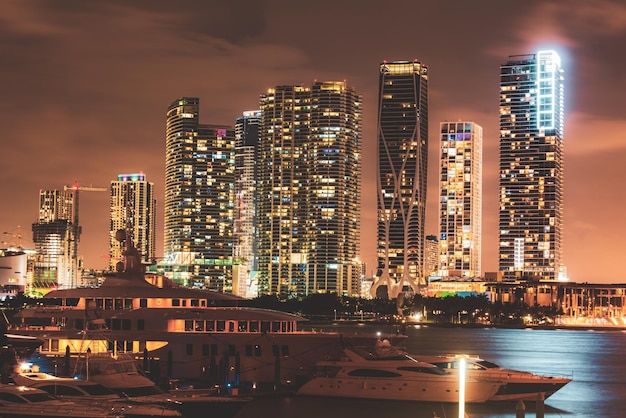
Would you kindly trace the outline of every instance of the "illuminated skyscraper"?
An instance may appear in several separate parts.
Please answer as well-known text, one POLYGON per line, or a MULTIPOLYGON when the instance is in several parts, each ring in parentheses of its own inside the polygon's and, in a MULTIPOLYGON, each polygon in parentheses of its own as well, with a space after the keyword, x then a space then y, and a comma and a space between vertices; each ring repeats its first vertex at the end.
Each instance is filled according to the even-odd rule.
POLYGON ((360 223, 361 141, 361 98, 354 89, 348 87, 345 82, 315 82, 311 89, 310 138, 304 149, 307 160, 308 183, 307 187, 308 203, 307 227, 310 238, 310 244, 308 261, 309 271, 308 294, 315 292, 335 292, 340 295, 359 297, 362 265, 357 259, 359 252, 360 223))
POLYGON ((138 174, 119 174, 116 181, 111 181, 110 205, 111 209, 110 222, 110 245, 109 249, 111 270, 115 268, 116 264, 122 260, 124 248, 116 238, 116 232, 121 229, 131 234, 133 244, 140 254, 142 264, 155 264, 155 249, 156 201, 154 197, 154 184, 147 181, 143 173, 138 174))
POLYGON ((379 64, 378 136, 378 258, 377 277, 371 291, 373 296, 395 298, 400 292, 410 290, 418 294, 420 285, 425 284, 424 275, 425 215, 427 178, 428 138, 428 71, 426 66, 419 62, 400 61, 379 64))
POLYGON ((260 96, 260 107, 262 114, 259 156, 258 199, 259 226, 258 245, 259 269, 259 294, 293 295, 306 293, 307 275, 307 257, 308 253, 306 227, 307 205, 299 202, 306 202, 306 178, 304 147, 309 138, 310 88, 299 86, 279 86, 260 96))
POLYGON ((39 213, 38 222, 32 225, 33 237, 35 248, 35 259, 33 269, 33 288, 46 289, 55 287, 62 288, 71 288, 77 286, 78 282, 77 247, 76 242, 80 228, 74 227, 74 220, 77 219, 75 212, 75 196, 76 190, 41 190, 39 194, 39 213))
POLYGON ((280 86, 270 90, 261 96, 262 123, 259 162, 258 202, 259 224, 259 290, 261 294, 304 295, 319 292, 335 292, 352 296, 359 294, 360 263, 357 259, 359 243, 359 220, 361 145, 361 97, 344 82, 316 82, 311 88, 299 86, 280 86))
POLYGON ((530 276, 545 279, 562 279, 566 277, 562 254, 563 200, 563 142, 564 106, 563 75, 560 58, 555 51, 542 51, 535 54, 510 56, 508 62, 500 67, 500 160, 499 269, 507 280, 530 276))
POLYGON ((164 248, 166 259, 162 264, 165 274, 180 284, 219 291, 232 291, 232 281, 234 194, 234 133, 232 127, 200 124, 199 119, 199 98, 184 97, 174 101, 167 110, 166 127, 166 167, 164 216, 165 214, 164 248))
POLYGON ((258 269, 257 250, 257 213, 256 208, 257 200, 256 185, 259 136, 259 126, 261 118, 261 111, 246 111, 236 120, 235 129, 235 202, 234 235, 234 258, 233 293, 243 297, 256 297, 258 293, 258 284, 256 274, 258 269))
POLYGON ((475 278, 481 276, 482 164, 482 127, 472 122, 442 122, 440 126, 441 143, 440 166, 440 235, 439 239, 440 249, 439 267, 441 276, 450 277, 475 278))

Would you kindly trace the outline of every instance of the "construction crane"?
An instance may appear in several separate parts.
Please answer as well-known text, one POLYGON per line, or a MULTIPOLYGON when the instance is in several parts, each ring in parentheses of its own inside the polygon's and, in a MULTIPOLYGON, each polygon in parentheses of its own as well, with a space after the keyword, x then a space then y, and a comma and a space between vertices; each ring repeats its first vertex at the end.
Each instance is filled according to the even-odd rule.
POLYGON ((64 186, 64 190, 87 191, 93 191, 102 192, 110 190, 108 188, 100 187, 87 186, 87 187, 83 186, 79 186, 78 182, 76 181, 73 186, 64 186))
POLYGON ((73 196, 73 214, 72 227, 74 236, 73 237, 72 271, 74 272, 75 281, 79 279, 77 276, 78 272, 78 247, 81 230, 79 222, 79 196, 81 191, 105 192, 109 190, 108 188, 88 186, 88 187, 79 186, 78 181, 75 182, 73 186, 64 186, 65 191, 71 190, 74 191, 73 196))
MULTIPOLYGON (((80 191, 87 191, 104 192, 109 190, 108 188, 88 186, 88 187, 79 186, 78 182, 76 180, 73 186, 64 186, 64 191, 70 190, 74 191, 73 198, 73 221, 74 227, 79 229, 79 197, 80 191)), ((75 232, 80 232, 78 229, 75 232)))

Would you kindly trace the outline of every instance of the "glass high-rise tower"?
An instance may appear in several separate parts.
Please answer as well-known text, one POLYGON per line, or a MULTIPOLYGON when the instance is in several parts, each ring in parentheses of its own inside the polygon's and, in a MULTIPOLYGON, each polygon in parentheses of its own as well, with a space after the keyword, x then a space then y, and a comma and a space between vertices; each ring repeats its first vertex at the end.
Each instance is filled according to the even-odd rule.
POLYGON ((77 216, 76 200, 78 191, 74 189, 67 190, 39 190, 39 214, 37 223, 32 224, 33 240, 35 247, 35 259, 33 269, 33 287, 39 289, 47 289, 55 287, 62 288, 72 288, 79 285, 79 273, 77 252, 80 229, 76 224, 77 216))
POLYGON ((309 280, 307 292, 335 292, 341 295, 356 297, 360 294, 361 265, 357 261, 360 241, 361 153, 361 97, 344 82, 314 82, 311 91, 310 138, 305 147, 309 167, 308 186, 308 206, 307 227, 311 237, 308 261, 309 265, 309 280))
POLYGON ((235 124, 235 189, 234 244, 234 259, 235 267, 233 275, 233 293, 243 297, 256 297, 258 293, 258 285, 256 274, 258 269, 257 254, 257 194, 256 190, 257 184, 257 165, 259 134, 259 126, 261 118, 261 110, 245 111, 242 116, 238 117, 235 124))
POLYGON ((352 296, 359 295, 358 280, 361 274, 357 259, 359 244, 360 176, 361 154, 361 97, 344 82, 315 82, 312 87, 294 86, 277 86, 261 96, 261 136, 259 149, 258 204, 259 293, 263 294, 304 295, 319 292, 333 292, 352 296))
POLYGON ((234 133, 231 126, 199 124, 199 98, 184 97, 174 101, 168 108, 166 122, 166 147, 164 225, 165 274, 179 284, 213 290, 230 292, 232 288, 233 229, 234 207, 234 133))
POLYGON ((420 285, 424 284, 425 209, 426 203, 428 144, 428 69, 421 62, 397 61, 379 64, 378 132, 378 223, 377 244, 378 268, 375 281, 371 290, 372 295, 393 298, 403 291, 411 290, 417 294, 420 285))
POLYGON ((560 56, 555 51, 541 51, 534 54, 510 56, 508 61, 500 67, 500 157, 499 268, 505 279, 535 278, 544 279, 564 279, 566 275, 562 254, 563 200, 563 166, 564 80, 560 56))
POLYGON ((472 122, 461 121, 457 122, 441 122, 440 127, 441 150, 440 157, 440 186, 439 213, 440 227, 439 246, 440 250, 439 269, 440 275, 446 277, 476 278, 481 276, 482 192, 482 127, 472 122))
POLYGON ((295 295, 306 294, 308 245, 306 226, 307 207, 305 195, 307 174, 304 165, 306 160, 303 149, 309 138, 310 88, 299 86, 279 86, 261 95, 260 108, 262 112, 257 191, 258 195, 258 226, 259 294, 295 295))
POLYGON ((116 238, 116 232, 121 229, 127 231, 132 238, 133 245, 139 252, 143 264, 149 265, 155 263, 156 201, 154 195, 154 184, 147 181, 145 174, 141 173, 134 174, 121 174, 117 176, 117 180, 111 182, 110 208, 111 212, 110 219, 110 243, 109 247, 110 263, 110 268, 114 269, 117 263, 122 261, 124 248, 116 238))

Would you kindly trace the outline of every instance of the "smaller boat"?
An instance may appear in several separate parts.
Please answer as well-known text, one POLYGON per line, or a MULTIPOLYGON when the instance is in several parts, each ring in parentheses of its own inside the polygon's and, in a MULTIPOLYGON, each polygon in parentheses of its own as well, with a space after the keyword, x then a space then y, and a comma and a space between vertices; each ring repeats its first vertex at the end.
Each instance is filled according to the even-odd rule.
MULTIPOLYGON (((317 363, 318 374, 300 387, 298 394, 310 396, 357 398, 445 403, 459 402, 459 390, 460 384, 458 376, 429 363, 419 361, 406 354, 395 356, 377 357, 367 356, 352 349, 344 348, 345 358, 338 361, 321 361, 317 363)), ((501 382, 474 377, 467 377, 465 383, 465 403, 485 403, 500 389, 501 382)))
POLYGON ((12 374, 12 378, 16 384, 42 390, 60 399, 83 404, 99 405, 105 407, 121 416, 128 418, 165 417, 180 417, 181 413, 165 406, 154 403, 134 401, 120 396, 111 390, 95 382, 67 377, 58 377, 47 373, 26 371, 12 374))
POLYGON ((77 369, 78 374, 111 390, 126 400, 155 404, 176 410, 184 416, 195 416, 209 409, 217 416, 224 417, 234 416, 252 398, 243 396, 222 396, 213 391, 184 389, 166 392, 158 387, 138 369, 135 361, 132 357, 120 354, 113 356, 109 353, 100 353, 86 355, 84 360, 79 363, 77 369))
POLYGON ((6 384, 0 384, 0 417, 25 418, 120 418, 124 415, 101 405, 93 404, 88 405, 59 399, 42 390, 18 385, 6 384))

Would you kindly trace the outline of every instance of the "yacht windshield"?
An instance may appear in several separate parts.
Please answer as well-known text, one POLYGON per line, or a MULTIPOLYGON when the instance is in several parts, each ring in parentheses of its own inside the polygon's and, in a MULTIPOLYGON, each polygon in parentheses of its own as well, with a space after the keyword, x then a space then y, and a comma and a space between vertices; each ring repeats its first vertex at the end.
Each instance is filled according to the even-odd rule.
POLYGON ((115 393, 111 390, 101 385, 97 384, 93 385, 79 385, 78 387, 82 389, 84 391, 93 396, 104 395, 114 395, 115 393))
POLYGON ((44 402, 54 400, 56 399, 49 394, 47 393, 31 393, 29 394, 23 394, 22 396, 30 402, 32 403, 39 402, 44 402))
POLYGON ((494 363, 487 361, 483 360, 478 362, 477 363, 486 368, 500 368, 500 366, 494 363))
POLYGON ((116 391, 122 396, 125 397, 134 397, 147 396, 159 394, 163 393, 158 387, 154 386, 147 386, 143 387, 127 388, 122 388, 116 391))
POLYGON ((401 374, 386 370, 374 369, 356 369, 347 373, 349 376, 362 377, 387 378, 401 377, 401 374))
POLYGON ((409 366, 403 366, 396 369, 400 370, 414 372, 432 374, 440 375, 444 375, 447 374, 445 371, 438 367, 431 367, 409 366))

